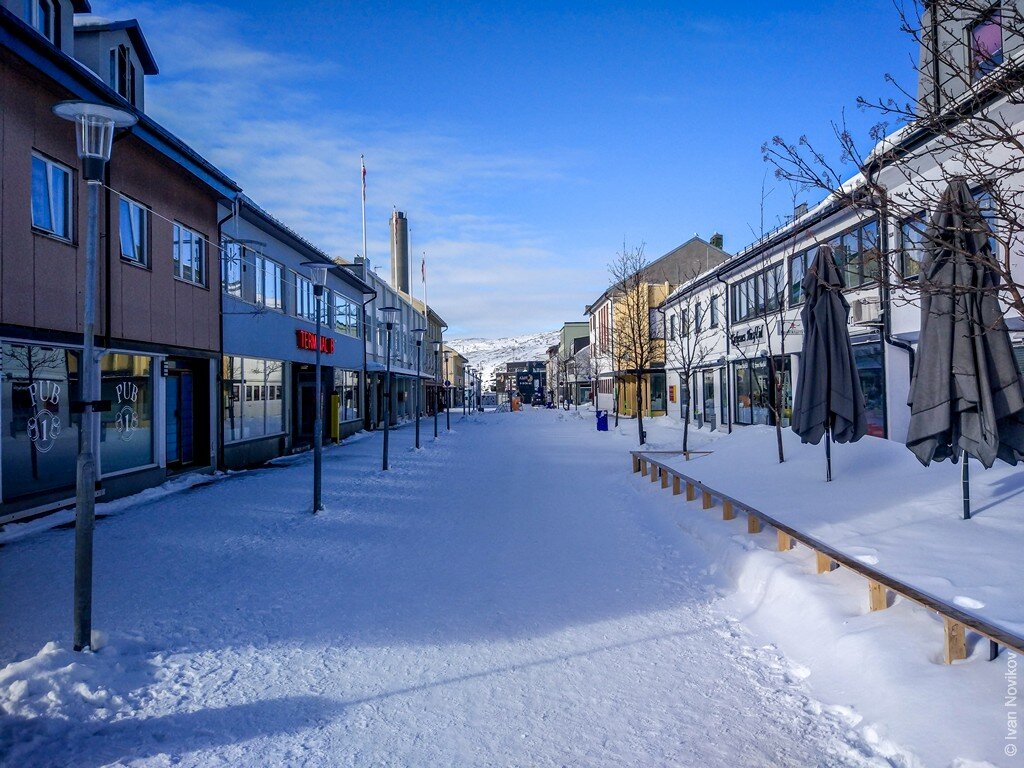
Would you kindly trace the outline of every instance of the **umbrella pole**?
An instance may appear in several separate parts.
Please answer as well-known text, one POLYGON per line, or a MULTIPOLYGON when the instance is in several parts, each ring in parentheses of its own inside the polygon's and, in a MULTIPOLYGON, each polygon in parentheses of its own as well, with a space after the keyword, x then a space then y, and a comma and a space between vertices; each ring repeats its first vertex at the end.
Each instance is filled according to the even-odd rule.
POLYGON ((825 445, 827 469, 826 476, 826 481, 831 483, 832 479, 831 454, 831 429, 827 427, 825 437, 825 445))
POLYGON ((962 485, 963 507, 963 519, 967 520, 971 518, 970 489, 969 478, 968 455, 966 451, 962 451, 962 485))

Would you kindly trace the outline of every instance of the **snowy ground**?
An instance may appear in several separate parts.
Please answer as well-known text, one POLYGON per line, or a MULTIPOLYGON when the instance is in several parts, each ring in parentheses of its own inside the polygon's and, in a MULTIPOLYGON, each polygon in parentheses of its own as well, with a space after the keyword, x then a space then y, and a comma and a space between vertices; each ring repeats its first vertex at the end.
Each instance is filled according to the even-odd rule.
MULTIPOLYGON (((587 413, 530 410, 453 420, 453 431, 414 453, 410 427, 393 432, 392 472, 379 471, 379 434, 329 450, 325 457, 325 514, 309 515, 309 457, 129 507, 96 526, 96 625, 104 637, 98 653, 69 652, 72 530, 36 533, 0 548, 0 720, 0 761, 5 765, 515 765, 866 766, 981 765, 976 738, 958 751, 915 756, 897 744, 900 729, 916 738, 928 711, 882 724, 852 708, 840 681, 812 690, 818 670, 789 659, 770 641, 771 621, 752 632, 738 617, 747 604, 735 567, 742 557, 782 557, 715 526, 723 525, 627 471, 633 423, 599 435, 587 413)), ((654 444, 673 444, 679 435, 657 423, 650 428, 654 444)), ((970 709, 954 678, 946 676, 948 697, 970 709)), ((900 696, 908 682, 899 678, 877 698, 900 696)), ((849 664, 838 651, 814 664, 849 664)), ((799 590, 813 609, 819 597, 799 590)))

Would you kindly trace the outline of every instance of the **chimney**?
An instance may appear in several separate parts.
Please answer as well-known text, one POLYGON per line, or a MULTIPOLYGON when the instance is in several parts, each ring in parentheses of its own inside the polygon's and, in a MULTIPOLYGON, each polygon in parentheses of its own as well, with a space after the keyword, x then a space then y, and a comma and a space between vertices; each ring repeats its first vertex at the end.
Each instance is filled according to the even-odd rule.
POLYGON ((392 287, 406 294, 410 294, 410 274, 409 251, 408 222, 403 211, 394 211, 390 221, 391 238, 391 249, 392 287))
POLYGON ((795 207, 793 216, 794 220, 799 218, 804 215, 808 212, 808 205, 805 201, 795 207))
POLYGON ((710 245, 719 249, 723 249, 724 245, 724 236, 720 233, 715 232, 712 236, 710 240, 710 245))

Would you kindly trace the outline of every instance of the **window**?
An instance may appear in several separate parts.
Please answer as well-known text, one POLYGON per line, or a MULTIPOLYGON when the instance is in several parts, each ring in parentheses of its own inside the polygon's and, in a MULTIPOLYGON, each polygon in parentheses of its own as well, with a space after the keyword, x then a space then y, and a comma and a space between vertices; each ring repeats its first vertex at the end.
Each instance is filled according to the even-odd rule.
POLYGON ((680 327, 679 332, 681 338, 686 338, 689 334, 689 314, 687 309, 683 308, 680 312, 680 327))
POLYGON ((121 197, 119 203, 119 220, 120 254, 122 259, 144 266, 149 266, 149 212, 147 208, 127 198, 121 197))
POLYGON ((51 0, 26 0, 25 4, 26 20, 29 24, 52 43, 57 44, 54 7, 51 0))
POLYGON ((669 340, 673 342, 676 338, 676 315, 672 314, 669 318, 669 340))
MULTIPOLYGON (((842 276, 845 289, 856 288, 877 280, 879 267, 880 253, 878 242, 878 223, 873 219, 836 236, 827 242, 832 247, 836 262, 842 276)), ((813 260, 813 255, 809 254, 807 258, 807 267, 813 260)))
POLYGON ((336 332, 354 337, 359 337, 359 309, 356 304, 340 294, 335 293, 334 306, 334 324, 336 332))
POLYGON ((972 196, 978 204, 983 218, 988 225, 991 234, 988 239, 989 246, 993 255, 998 257, 999 251, 999 244, 994 235, 998 230, 998 222, 995 207, 995 201, 990 191, 982 187, 973 191, 972 196))
POLYGON ((701 302, 697 301, 694 304, 693 316, 694 328, 695 333, 700 334, 702 327, 701 302))
POLYGON ((132 105, 136 105, 136 93, 135 89, 136 77, 136 70, 131 57, 131 49, 124 45, 119 45, 118 47, 110 50, 110 80, 109 85, 132 105))
POLYGON ((221 257, 221 282, 223 293, 242 299, 242 285, 243 259, 244 248, 241 244, 224 238, 222 242, 221 257))
POLYGON ((78 361, 76 353, 66 349, 5 343, 0 346, 3 375, 0 379, 0 409, 4 416, 4 427, 0 435, 4 502, 33 493, 75 486, 75 458, 78 448, 78 421, 71 416, 69 404, 77 398, 78 361))
POLYGON ((101 357, 101 399, 110 401, 112 409, 101 414, 100 435, 102 471, 104 475, 154 464, 154 432, 152 374, 152 357, 111 352, 101 357))
POLYGON ((663 317, 655 307, 649 310, 649 335, 651 339, 664 339, 663 317))
POLYGON ((791 307, 801 304, 804 299, 802 283, 812 256, 812 250, 807 250, 791 256, 790 261, 789 302, 791 307))
POLYGON ((67 240, 71 240, 71 171, 66 167, 53 162, 33 153, 32 159, 31 198, 32 222, 34 228, 67 240))
POLYGON ((709 300, 709 327, 712 328, 718 327, 719 323, 718 312, 718 296, 712 296, 709 300))
POLYGON ((359 399, 359 373, 355 371, 349 371, 335 368, 335 391, 339 398, 339 421, 344 422, 359 419, 360 406, 359 399))
POLYGON ((732 286, 733 321, 741 321, 762 315, 766 312, 778 310, 785 290, 784 263, 779 262, 741 280, 732 286))
POLYGON ((928 225, 926 211, 921 211, 900 223, 900 265, 901 273, 904 278, 910 278, 919 275, 925 252, 926 234, 928 225))
POLYGON ((256 289, 256 302, 270 309, 284 311, 284 268, 277 262, 258 254, 255 259, 256 289))
POLYGON ((784 262, 779 262, 767 268, 765 272, 765 295, 763 303, 765 311, 776 311, 781 307, 784 300, 785 286, 785 266, 784 262))
POLYGON ((973 81, 977 81, 994 70, 1004 61, 1003 44, 1002 15, 1001 10, 996 6, 968 29, 968 38, 970 60, 969 64, 973 81))
POLYGON ((201 286, 206 286, 206 258, 205 237, 179 224, 175 223, 173 229, 173 248, 174 276, 178 279, 201 286))
POLYGON ((284 432, 283 381, 284 363, 279 361, 225 356, 223 364, 224 410, 224 442, 231 442, 275 435, 284 432))
POLYGON ((316 318, 316 308, 312 282, 308 279, 295 273, 295 316, 314 321, 316 318))

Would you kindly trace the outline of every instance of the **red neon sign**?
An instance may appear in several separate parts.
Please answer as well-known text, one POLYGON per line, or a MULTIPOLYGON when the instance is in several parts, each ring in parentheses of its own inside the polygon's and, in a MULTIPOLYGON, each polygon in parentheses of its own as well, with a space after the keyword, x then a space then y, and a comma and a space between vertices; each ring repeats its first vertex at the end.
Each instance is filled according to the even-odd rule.
MULTIPOLYGON (((312 351, 316 351, 317 347, 317 337, 315 333, 299 329, 296 331, 297 335, 297 345, 300 349, 312 351)), ((320 336, 320 351, 326 354, 332 354, 335 349, 335 341, 333 337, 320 336)))

